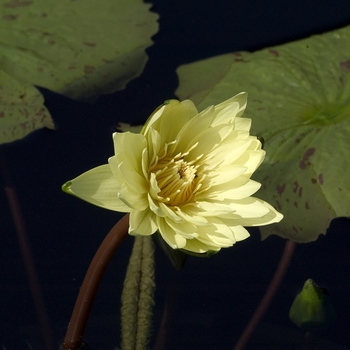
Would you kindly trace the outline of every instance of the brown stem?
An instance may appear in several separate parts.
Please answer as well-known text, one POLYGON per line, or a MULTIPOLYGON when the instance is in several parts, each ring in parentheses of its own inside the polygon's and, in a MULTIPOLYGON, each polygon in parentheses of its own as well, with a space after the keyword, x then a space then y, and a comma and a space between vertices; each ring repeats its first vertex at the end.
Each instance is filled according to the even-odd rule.
POLYGON ((33 298, 45 346, 46 350, 53 350, 54 348, 53 333, 47 313, 41 288, 36 270, 33 256, 25 224, 20 205, 11 177, 4 154, 0 150, 1 171, 4 179, 5 191, 12 215, 17 235, 21 253, 23 260, 29 283, 29 287, 33 298))
POLYGON ((238 341, 235 346, 233 350, 243 350, 246 344, 255 330, 261 319, 265 313, 278 289, 281 282, 287 270, 291 260, 296 244, 291 241, 287 241, 280 261, 276 271, 265 294, 252 317, 238 341))
POLYGON ((78 350, 83 344, 83 337, 90 313, 97 291, 106 269, 112 257, 119 246, 127 235, 129 220, 129 214, 126 214, 110 231, 103 241, 96 253, 92 261, 86 274, 78 295, 72 314, 65 338, 62 344, 62 348, 66 350, 78 350))

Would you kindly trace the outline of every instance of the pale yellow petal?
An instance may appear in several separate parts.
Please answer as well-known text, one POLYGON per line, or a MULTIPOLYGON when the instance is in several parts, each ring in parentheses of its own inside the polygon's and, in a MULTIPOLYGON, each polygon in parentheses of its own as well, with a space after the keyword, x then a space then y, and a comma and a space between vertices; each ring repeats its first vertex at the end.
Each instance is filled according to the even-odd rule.
POLYGON ((136 210, 132 210, 130 213, 129 226, 129 234, 134 235, 150 235, 157 231, 156 216, 148 209, 147 209, 143 211, 136 210))
POLYGON ((229 136, 233 128, 233 125, 219 125, 209 129, 207 129, 192 139, 188 138, 188 144, 185 148, 186 151, 194 145, 198 144, 190 153, 189 159, 194 159, 200 156, 207 155, 216 149, 225 139, 225 138, 229 136))
POLYGON ((263 226, 279 222, 283 219, 283 215, 280 213, 268 203, 259 199, 258 200, 263 203, 266 208, 269 209, 267 213, 260 217, 256 217, 244 218, 240 217, 237 221, 239 221, 239 224, 243 226, 263 226))
POLYGON ((158 121, 162 115, 164 110, 166 106, 165 105, 161 105, 156 109, 148 119, 145 124, 140 133, 144 135, 145 135, 149 132, 149 128, 152 127, 158 123, 158 121))
MULTIPOLYGON (((246 167, 241 165, 231 164, 232 165, 220 166, 218 167, 212 171, 208 171, 206 174, 211 186, 215 186, 227 183, 227 182, 231 182, 236 178, 245 173, 247 169, 246 167)), ((229 187, 225 187, 226 189, 229 187)))
POLYGON ((247 167, 246 173, 244 174, 248 174, 251 175, 259 166, 263 161, 265 156, 265 151, 261 150, 256 150, 252 151, 247 151, 241 155, 238 159, 236 159, 235 163, 247 167))
POLYGON ((122 184, 118 193, 118 198, 123 202, 129 207, 132 209, 135 209, 143 211, 144 210, 148 207, 147 194, 144 194, 140 195, 139 193, 132 190, 124 184, 122 184))
POLYGON ((230 214, 235 210, 228 205, 215 202, 203 201, 198 201, 192 206, 195 206, 197 210, 201 210, 201 215, 205 217, 211 216, 215 216, 218 217, 228 215, 230 214))
POLYGON ((194 240, 187 240, 186 243, 185 247, 183 249, 191 252, 198 253, 205 253, 209 250, 210 251, 219 251, 220 249, 220 247, 210 244, 209 245, 202 242, 197 239, 192 239, 194 240))
POLYGON ((230 229, 233 234, 235 241, 240 241, 246 239, 250 236, 249 232, 245 229, 241 223, 239 223, 239 225, 235 219, 232 219, 220 218, 220 222, 230 228, 230 229))
POLYGON ((243 113, 246 107, 247 103, 247 95, 244 91, 231 98, 215 106, 215 118, 212 124, 213 127, 221 124, 232 123, 236 117, 240 117, 243 113))
POLYGON ((166 217, 168 217, 175 222, 184 222, 184 219, 180 216, 172 209, 174 208, 169 207, 165 204, 161 202, 160 201, 159 205, 163 212, 165 213, 166 217))
MULTIPOLYGON (((235 200, 230 200, 226 201, 227 205, 231 208, 235 215, 245 219, 250 218, 262 217, 266 215, 270 212, 270 206, 266 206, 264 201, 254 197, 243 198, 245 199, 235 200)), ((230 217, 226 215, 222 216, 230 217)))
POLYGON ((129 161, 132 165, 136 171, 140 172, 141 168, 140 162, 143 149, 147 147, 147 144, 145 136, 141 134, 137 134, 128 132, 122 133, 117 133, 117 132, 113 134, 113 140, 115 155, 123 151, 128 153, 130 158, 129 161))
POLYGON ((251 128, 252 121, 250 118, 238 117, 237 117, 234 122, 235 122, 235 130, 248 131, 248 133, 251 128))
POLYGON ((158 131, 154 129, 151 127, 149 127, 149 132, 148 130, 147 137, 148 145, 147 150, 149 162, 147 167, 147 171, 150 166, 154 164, 154 163, 157 158, 157 156, 161 150, 162 145, 161 142, 161 138, 158 131))
POLYGON ((162 237, 168 245, 174 249, 178 249, 178 243, 175 237, 178 234, 165 222, 164 218, 157 217, 157 225, 159 229, 159 231, 162 237))
POLYGON ((193 210, 191 211, 190 209, 187 213, 187 207, 185 206, 181 208, 178 208, 177 206, 176 211, 177 215, 184 219, 186 221, 196 226, 204 226, 208 225, 208 220, 204 217, 200 215, 196 215, 193 210))
POLYGON ((148 196, 149 207, 154 214, 161 217, 165 217, 166 215, 160 208, 158 204, 153 199, 149 193, 148 196))
MULTIPOLYGON (((203 158, 205 162, 207 158, 210 168, 210 169, 214 169, 219 165, 223 166, 235 163, 249 148, 252 142, 252 139, 250 139, 248 133, 244 132, 238 132, 234 129, 227 138, 220 144, 218 146, 215 151, 208 154, 203 158), (234 148, 234 152, 232 151, 234 148)), ((239 165, 244 165, 242 161, 236 164, 239 165)))
POLYGON ((183 125, 196 115, 198 113, 196 108, 192 101, 187 100, 180 102, 176 100, 168 100, 165 104, 161 109, 154 114, 150 121, 147 122, 144 130, 140 132, 147 135, 150 127, 158 131, 158 132, 161 137, 161 144, 168 142, 174 141, 178 133, 181 129, 183 125))
POLYGON ((174 148, 175 148, 174 153, 184 152, 192 140, 200 134, 209 128, 214 117, 215 106, 210 106, 199 114, 198 114, 188 121, 181 129, 176 137, 177 141, 174 148))
POLYGON ((165 221, 174 231, 175 232, 188 239, 192 239, 198 236, 196 232, 197 230, 196 226, 188 222, 180 222, 176 223, 167 217, 166 216, 165 221))
POLYGON ((122 212, 129 212, 130 208, 123 203, 118 197, 118 193, 120 190, 120 185, 115 177, 112 173, 109 165, 107 164, 92 169, 84 173, 63 185, 63 190, 66 192, 76 196, 94 205, 111 210, 122 212))
POLYGON ((212 200, 217 200, 222 201, 226 199, 229 200, 239 200, 248 197, 257 192, 260 188, 261 184, 253 180, 248 179, 243 177, 238 178, 240 179, 235 179, 222 185, 213 187, 207 191, 201 194, 200 198, 206 197, 212 200))

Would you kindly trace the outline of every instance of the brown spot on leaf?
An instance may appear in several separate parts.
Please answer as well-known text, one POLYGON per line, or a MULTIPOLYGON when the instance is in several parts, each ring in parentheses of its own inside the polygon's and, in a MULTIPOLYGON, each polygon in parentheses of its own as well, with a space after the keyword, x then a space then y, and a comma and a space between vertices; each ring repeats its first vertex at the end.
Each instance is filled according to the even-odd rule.
POLYGON ((245 60, 244 58, 235 58, 234 61, 237 62, 241 62, 245 63, 249 62, 249 60, 245 60))
POLYGON ((322 185, 324 182, 323 178, 323 174, 319 174, 318 177, 318 182, 322 185))
POLYGON ((350 60, 348 60, 346 61, 340 62, 340 68, 345 72, 349 72, 350 70, 350 60))
POLYGON ((279 52, 275 50, 271 49, 269 51, 270 55, 271 54, 275 57, 279 57, 279 52))
POLYGON ((298 204, 299 203, 295 202, 293 204, 295 208, 298 208, 298 204))
POLYGON ((8 14, 1 17, 6 20, 11 20, 9 21, 13 20, 16 20, 18 16, 19 15, 8 14))
POLYGON ((23 7, 31 5, 34 2, 32 1, 28 1, 14 0, 9 1, 9 2, 4 4, 3 7, 8 8, 23 7))
POLYGON ((317 182, 317 179, 313 178, 311 178, 311 182, 314 184, 318 183, 317 182))
POLYGON ((308 161, 311 156, 315 153, 315 148, 310 148, 306 150, 302 157, 302 159, 299 164, 300 169, 303 170, 307 167, 306 166, 310 164, 308 161))
POLYGON ((276 189, 277 189, 277 194, 278 192, 279 196, 281 196, 285 190, 286 185, 284 184, 280 186, 278 185, 276 189))
POLYGON ((0 118, 2 118, 6 115, 5 114, 2 110, 0 113, 0 118))
POLYGON ((88 74, 93 72, 95 69, 95 67, 87 65, 85 65, 84 68, 84 73, 88 74))
POLYGON ((83 44, 90 47, 95 47, 96 45, 96 43, 94 43, 84 42, 83 44))
POLYGON ((305 209, 308 209, 306 210, 310 209, 310 207, 308 203, 309 202, 305 202, 305 209))

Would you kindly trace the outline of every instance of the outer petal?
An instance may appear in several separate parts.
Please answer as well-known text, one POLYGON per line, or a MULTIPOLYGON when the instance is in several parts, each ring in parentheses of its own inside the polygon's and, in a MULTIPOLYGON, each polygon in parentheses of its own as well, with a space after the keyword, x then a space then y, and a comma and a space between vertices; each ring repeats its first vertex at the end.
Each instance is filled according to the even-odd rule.
POLYGON ((112 173, 109 165, 107 164, 92 169, 86 172, 74 179, 65 183, 62 187, 63 190, 68 193, 76 196, 94 205, 104 208, 120 212, 129 212, 130 208, 123 203, 118 197, 118 193, 120 189, 120 185, 115 177, 112 173))
POLYGON ((233 200, 238 200, 249 197, 253 194, 258 191, 261 186, 261 184, 255 181, 248 179, 244 177, 240 177, 239 179, 235 179, 232 181, 222 185, 214 186, 207 191, 203 193, 201 193, 200 198, 204 198, 206 196, 208 199, 216 201, 216 200, 221 201, 226 199, 233 200), (230 188, 227 190, 225 186, 230 188))
POLYGON ((247 93, 242 92, 227 100, 215 106, 215 118, 212 124, 212 126, 223 124, 232 123, 236 117, 240 117, 243 113, 246 107, 247 103, 247 93))
POLYGON ((262 200, 252 197, 256 200, 261 202, 268 209, 267 213, 260 217, 240 218, 239 220, 239 224, 243 226, 263 226, 279 222, 283 219, 283 215, 276 210, 268 203, 262 200))
POLYGON ((157 226, 159 227, 159 231, 162 237, 166 242, 169 245, 174 249, 184 248, 186 244, 186 239, 175 231, 165 222, 164 218, 158 217, 157 218, 157 226))
POLYGON ((136 210, 132 210, 130 214, 129 225, 129 234, 134 235, 150 235, 157 231, 156 218, 156 216, 148 209, 147 209, 143 211, 136 210))
POLYGON ((157 110, 154 113, 146 123, 145 127, 142 129, 141 133, 145 135, 149 132, 150 127, 158 131, 161 137, 161 143, 163 144, 167 142, 170 142, 175 140, 178 133, 184 124, 186 123, 198 113, 196 108, 192 101, 187 100, 180 102, 176 100, 170 100, 165 102, 165 106, 161 107, 157 110))
POLYGON ((185 250, 196 253, 205 253, 208 251, 219 251, 220 249, 221 248, 217 246, 212 244, 209 245, 202 242, 197 239, 192 239, 194 240, 188 240, 187 239, 186 244, 183 248, 185 250))

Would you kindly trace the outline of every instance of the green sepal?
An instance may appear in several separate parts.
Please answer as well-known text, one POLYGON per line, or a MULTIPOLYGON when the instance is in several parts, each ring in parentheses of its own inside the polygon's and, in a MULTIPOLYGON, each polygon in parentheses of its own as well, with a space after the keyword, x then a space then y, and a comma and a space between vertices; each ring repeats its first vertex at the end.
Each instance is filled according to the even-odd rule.
POLYGON ((65 191, 65 193, 73 195, 72 191, 71 190, 72 181, 67 181, 67 182, 63 184, 61 188, 64 193, 65 191))

